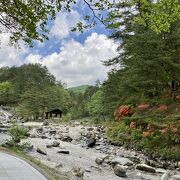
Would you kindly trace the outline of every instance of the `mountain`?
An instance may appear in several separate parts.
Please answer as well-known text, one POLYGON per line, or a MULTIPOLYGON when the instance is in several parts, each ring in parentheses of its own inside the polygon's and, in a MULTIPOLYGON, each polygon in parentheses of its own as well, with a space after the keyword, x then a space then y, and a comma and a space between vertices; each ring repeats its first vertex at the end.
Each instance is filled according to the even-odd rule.
POLYGON ((84 93, 89 86, 90 85, 79 85, 81 86, 73 87, 69 88, 69 90, 70 90, 77 94, 84 93))

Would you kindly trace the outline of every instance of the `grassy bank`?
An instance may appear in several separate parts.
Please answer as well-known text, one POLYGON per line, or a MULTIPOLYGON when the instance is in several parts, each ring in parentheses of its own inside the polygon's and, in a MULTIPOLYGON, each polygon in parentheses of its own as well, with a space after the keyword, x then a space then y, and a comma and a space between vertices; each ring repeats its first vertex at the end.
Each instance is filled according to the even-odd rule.
POLYGON ((158 107, 153 107, 146 109, 133 109, 134 113, 131 117, 125 117, 121 118, 118 122, 110 122, 106 124, 107 130, 107 134, 106 132, 108 138, 112 143, 125 146, 127 148, 131 148, 139 150, 142 150, 149 155, 156 157, 162 157, 160 158, 176 161, 180 161, 180 120, 179 105, 174 106, 170 106, 165 110, 158 109, 158 107))

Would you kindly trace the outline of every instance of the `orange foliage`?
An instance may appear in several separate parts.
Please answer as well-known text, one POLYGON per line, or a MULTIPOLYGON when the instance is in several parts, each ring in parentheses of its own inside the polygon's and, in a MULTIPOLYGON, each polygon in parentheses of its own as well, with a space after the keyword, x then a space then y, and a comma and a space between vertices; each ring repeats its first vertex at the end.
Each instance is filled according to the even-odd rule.
POLYGON ((118 121, 122 119, 121 118, 125 116, 125 117, 129 116, 133 114, 133 109, 132 111, 131 107, 123 105, 119 107, 118 107, 114 114, 115 115, 115 119, 118 121))
POLYGON ((149 124, 148 124, 147 128, 150 133, 151 133, 155 131, 155 127, 153 125, 149 124))
POLYGON ((180 100, 180 95, 177 95, 176 98, 176 100, 180 100))
POLYGON ((147 131, 144 131, 143 133, 143 137, 147 137, 151 135, 151 132, 147 131))
POLYGON ((163 134, 166 134, 167 133, 169 129, 166 127, 162 129, 159 131, 163 134))
POLYGON ((130 124, 130 128, 131 128, 135 129, 137 125, 138 124, 134 121, 133 120, 130 124))
POLYGON ((158 110, 162 112, 167 110, 168 109, 167 105, 161 104, 160 106, 159 104, 158 110))
POLYGON ((178 129, 176 127, 172 127, 171 130, 174 134, 178 132, 178 129))
POLYGON ((161 95, 160 98, 165 99, 170 99, 171 97, 170 93, 165 93, 161 95))
POLYGON ((138 105, 138 107, 140 110, 144 110, 149 108, 150 106, 150 105, 146 103, 142 103, 138 105))

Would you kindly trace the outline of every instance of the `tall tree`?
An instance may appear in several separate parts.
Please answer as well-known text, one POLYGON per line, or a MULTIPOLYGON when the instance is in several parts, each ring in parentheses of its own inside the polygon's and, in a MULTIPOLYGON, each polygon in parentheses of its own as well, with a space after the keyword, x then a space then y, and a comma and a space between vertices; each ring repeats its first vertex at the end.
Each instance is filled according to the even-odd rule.
POLYGON ((112 70, 109 74, 108 80, 103 84, 104 97, 106 105, 107 112, 112 115, 114 110, 118 105, 123 104, 135 104, 144 101, 154 100, 155 101, 161 101, 160 98, 164 94, 174 97, 179 93, 180 71, 180 58, 179 54, 180 40, 180 22, 178 21, 174 22, 171 26, 169 32, 162 32, 160 35, 153 31, 147 26, 142 25, 134 23, 133 19, 139 14, 141 13, 141 9, 139 6, 135 7, 136 13, 134 14, 127 4, 127 6, 121 8, 125 8, 121 14, 117 18, 121 18, 121 24, 125 28, 117 30, 115 18, 110 20, 109 28, 113 29, 112 39, 119 40, 120 44, 119 49, 119 56, 111 60, 105 62, 106 65, 114 65, 116 68, 112 70))

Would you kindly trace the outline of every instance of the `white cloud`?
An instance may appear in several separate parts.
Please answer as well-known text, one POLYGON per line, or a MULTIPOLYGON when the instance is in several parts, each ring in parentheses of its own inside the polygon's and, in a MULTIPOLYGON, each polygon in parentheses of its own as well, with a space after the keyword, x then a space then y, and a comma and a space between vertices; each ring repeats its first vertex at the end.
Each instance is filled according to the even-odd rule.
POLYGON ((12 46, 9 45, 9 42, 10 34, 6 33, 0 33, 0 67, 6 66, 21 65, 22 63, 22 57, 26 52, 27 54, 27 49, 22 45, 19 46, 22 48, 16 48, 12 46))
POLYGON ((35 55, 31 54, 26 58, 26 63, 35 63, 39 62, 47 66, 50 71, 58 80, 62 80, 64 82, 69 86, 74 86, 82 84, 93 84, 97 79, 104 80, 106 77, 108 71, 107 67, 103 66, 101 61, 106 60, 113 57, 117 55, 117 44, 112 40, 108 39, 105 35, 98 35, 97 33, 93 33, 85 40, 84 44, 80 44, 80 43, 74 40, 67 41, 60 49, 59 53, 55 52, 45 57, 43 57, 38 54, 35 55))
POLYGON ((69 36, 71 32, 71 29, 75 26, 77 22, 82 21, 82 20, 78 12, 74 10, 72 10, 72 11, 68 13, 69 12, 62 12, 58 13, 57 17, 56 18, 50 31, 50 35, 53 36, 54 36, 60 40, 61 40, 69 36))

